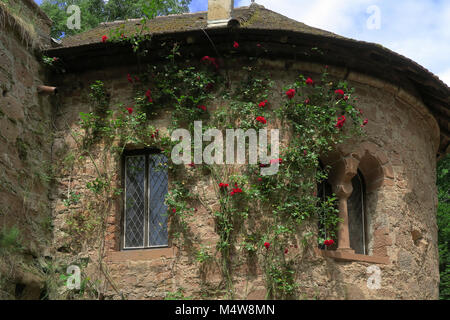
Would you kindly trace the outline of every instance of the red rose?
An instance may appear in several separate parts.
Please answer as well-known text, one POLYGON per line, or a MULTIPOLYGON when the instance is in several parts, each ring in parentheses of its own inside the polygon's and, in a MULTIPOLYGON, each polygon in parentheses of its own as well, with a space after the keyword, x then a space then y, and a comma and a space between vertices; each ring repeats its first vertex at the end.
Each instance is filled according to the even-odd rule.
POLYGON ((343 96, 345 94, 343 90, 341 89, 337 89, 339 90, 335 90, 335 94, 340 95, 338 96, 343 96))
POLYGON ((232 192, 229 194, 232 196, 237 193, 241 193, 243 192, 241 188, 234 188, 232 192))
POLYGON ((284 254, 287 254, 288 253, 288 249, 285 249, 284 252, 284 254))
POLYGON ((267 100, 265 100, 259 103, 259 107, 265 107, 267 103, 267 100))
POLYGON ((206 106, 202 105, 200 105, 198 106, 196 107, 202 110, 205 111, 206 111, 206 106))
POLYGON ((305 82, 307 85, 313 85, 314 84, 314 80, 310 79, 312 78, 307 78, 305 82))
POLYGON ((270 246, 270 243, 266 242, 265 241, 264 245, 266 248, 268 250, 270 246))
POLYGON ((281 164, 282 163, 282 159, 280 158, 278 159, 274 159, 270 160, 270 164, 274 164, 277 163, 281 164))
POLYGON ((346 95, 346 97, 345 95, 343 99, 346 101, 350 98, 346 95))
POLYGON ((368 124, 368 119, 366 119, 362 122, 364 123, 360 126, 363 127, 368 124))
POLYGON ((127 74, 127 80, 131 83, 133 83, 133 79, 132 79, 130 74, 127 74))
POLYGON ((306 105, 310 104, 310 100, 308 97, 304 102, 305 106, 306 105))
POLYGON ((260 116, 259 115, 256 119, 256 121, 261 122, 259 123, 266 124, 267 122, 267 121, 264 117, 260 116))
POLYGON ((212 83, 208 83, 205 88, 205 89, 209 91, 210 90, 213 88, 213 84, 212 83))
POLYGON ((205 57, 202 57, 201 61, 204 62, 214 65, 218 70, 219 66, 216 59, 212 57, 207 56, 203 56, 205 57))
POLYGON ((220 183, 219 186, 221 188, 226 188, 230 185, 228 184, 220 183))
POLYGON ((325 246, 330 246, 334 244, 334 240, 330 239, 331 240, 325 240, 324 243, 325 246))
POLYGON ((107 40, 109 38, 105 35, 103 35, 102 37, 102 41, 104 44, 107 40))
POLYGON ((176 209, 172 209, 172 212, 175 213, 176 213, 176 209))
POLYGON ((217 62, 216 58, 210 58, 210 60, 211 64, 215 66, 216 70, 217 68, 218 70, 219 66, 217 62))
POLYGON ((288 89, 290 90, 286 91, 286 95, 287 95, 289 99, 291 99, 295 96, 295 92, 296 93, 294 89, 288 89))
POLYGON ((127 108, 128 113, 131 114, 133 113, 133 108, 129 107, 130 108, 127 108))
POLYGON ((234 41, 233 46, 235 49, 239 48, 239 46, 238 42, 234 41))
POLYGON ((148 89, 145 94, 146 98, 147 96, 148 102, 152 103, 153 101, 151 97, 151 91, 152 90, 148 89))
POLYGON ((339 117, 335 126, 337 128, 341 129, 343 126, 346 120, 346 118, 343 114, 341 117, 339 117))
POLYGON ((259 176, 258 181, 262 182, 260 181, 264 180, 260 177, 259 176))
POLYGON ((192 161, 189 165, 191 167, 195 167, 195 165, 192 161))

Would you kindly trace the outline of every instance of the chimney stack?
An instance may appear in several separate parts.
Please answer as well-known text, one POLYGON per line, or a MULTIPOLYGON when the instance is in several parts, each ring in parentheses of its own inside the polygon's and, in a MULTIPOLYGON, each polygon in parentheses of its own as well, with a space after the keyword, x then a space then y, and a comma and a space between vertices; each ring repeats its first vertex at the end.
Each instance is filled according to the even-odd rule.
POLYGON ((232 18, 232 14, 234 6, 234 0, 208 0, 208 27, 217 27, 226 26, 232 18))

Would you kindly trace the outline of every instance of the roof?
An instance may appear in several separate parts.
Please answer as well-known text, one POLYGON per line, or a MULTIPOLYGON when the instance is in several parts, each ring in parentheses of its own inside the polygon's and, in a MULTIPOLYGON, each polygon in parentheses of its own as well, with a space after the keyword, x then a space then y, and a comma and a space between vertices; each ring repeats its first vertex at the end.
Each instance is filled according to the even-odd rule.
MULTIPOLYGON (((345 39, 344 38, 330 32, 315 28, 289 18, 267 9, 260 5, 255 4, 245 7, 235 8, 233 12, 233 18, 238 20, 242 28, 277 30, 290 30, 315 35, 328 36, 345 39)), ((142 34, 164 34, 178 32, 197 30, 207 27, 207 11, 202 12, 178 14, 158 17, 148 21, 146 26, 149 29, 142 34)), ((101 23, 98 27, 82 33, 64 39, 62 43, 63 47, 72 47, 94 43, 97 43, 103 35, 108 35, 119 27, 124 36, 135 34, 136 27, 141 28, 141 19, 130 19, 130 20, 101 23)))
MULTIPOLYGON (((222 27, 216 28, 207 28, 207 12, 189 13, 159 17, 147 22, 145 34, 151 34, 153 39, 180 38, 185 39, 190 35, 202 35, 202 41, 207 42, 204 30, 207 30, 208 36, 213 39, 216 46, 220 49, 220 38, 235 37, 239 37, 242 50, 244 42, 261 42, 270 43, 270 55, 274 58, 298 59, 333 65, 342 66, 357 72, 364 73, 400 86, 405 90, 422 100, 438 122, 441 132, 439 152, 438 156, 450 151, 450 88, 432 73, 415 62, 380 45, 346 38, 330 32, 311 27, 253 3, 249 7, 234 8, 233 18, 240 22, 239 28, 222 27), (319 47, 325 54, 321 56, 304 54, 313 47, 319 47)), ((107 58, 112 59, 120 53, 120 43, 107 43, 109 52, 105 52, 105 45, 100 40, 103 35, 109 35, 119 29, 126 36, 135 34, 137 28, 141 28, 141 18, 123 21, 106 22, 91 30, 64 39, 60 47, 47 50, 48 55, 61 57, 74 68, 95 68, 107 58)), ((196 50, 199 55, 204 53, 196 43, 188 49, 192 55, 196 50)), ((121 58, 116 57, 117 64, 121 62, 121 58)))

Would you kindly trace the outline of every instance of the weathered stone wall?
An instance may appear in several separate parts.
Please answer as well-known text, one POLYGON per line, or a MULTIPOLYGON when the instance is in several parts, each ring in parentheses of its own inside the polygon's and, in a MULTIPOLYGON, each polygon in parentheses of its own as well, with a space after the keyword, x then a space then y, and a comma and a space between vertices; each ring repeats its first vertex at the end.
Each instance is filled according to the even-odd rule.
POLYGON ((0 230, 8 233, 15 225, 20 231, 17 246, 0 249, 0 298, 39 298, 41 291, 44 287, 43 275, 35 259, 43 256, 49 243, 50 230, 52 226, 49 195, 51 174, 51 144, 52 140, 51 109, 49 98, 38 95, 36 86, 45 83, 45 72, 33 50, 10 21, 1 21, 0 26, 0 230))
POLYGON ((16 36, 22 38, 27 46, 30 45, 33 47, 42 47, 50 44, 50 31, 52 22, 33 0, 4 0, 1 4, 2 17, 0 23, 1 26, 5 25, 5 22, 9 20, 9 24, 12 24, 15 29, 16 36), (8 17, 7 15, 13 16, 13 20, 8 17))
MULTIPOLYGON (((436 122, 419 100, 396 87, 362 75, 350 73, 348 79, 359 98, 358 105, 369 120, 366 137, 361 141, 340 146, 337 156, 345 163, 357 163, 367 180, 367 212, 369 235, 369 256, 388 257, 388 264, 365 261, 344 261, 320 255, 313 247, 303 252, 301 270, 296 274, 302 298, 337 299, 437 299, 439 283, 436 216, 437 199, 435 181, 435 158, 439 134, 436 122), (381 269, 381 288, 373 291, 367 287, 367 267, 376 264, 381 269)), ((195 298, 218 298, 226 296, 223 291, 217 290, 221 282, 220 267, 214 263, 202 267, 195 259, 194 247, 209 246, 214 253, 217 237, 213 215, 199 205, 196 213, 189 221, 191 243, 166 249, 152 249, 144 251, 119 251, 120 224, 122 213, 120 198, 111 211, 108 220, 106 257, 110 277, 118 290, 109 289, 107 297, 118 299, 120 291, 130 299, 161 299, 180 288, 185 288, 185 295, 195 298)), ((56 121, 57 129, 53 156, 62 160, 76 145, 68 128, 76 129, 80 112, 92 111, 88 96, 90 83, 102 79, 111 98, 111 107, 121 103, 132 106, 132 87, 127 81, 126 74, 136 72, 130 68, 113 68, 68 75, 61 79, 61 92, 56 121)), ((54 245, 55 254, 67 258, 71 255, 64 252, 66 235, 64 231, 71 210, 83 210, 82 205, 67 207, 63 202, 69 190, 83 194, 86 190, 86 183, 96 177, 95 170, 90 159, 85 157, 67 169, 61 167, 54 193, 55 240, 54 245)), ((294 81, 300 73, 317 79, 322 66, 300 63, 292 65, 287 72, 284 61, 259 61, 259 67, 270 72, 275 83, 273 94, 269 99, 272 109, 284 102, 283 86, 294 81)), ((260 266, 242 253, 241 263, 232 272, 237 299, 265 298, 265 283, 260 266)), ((202 179, 196 181, 194 189, 211 207, 218 204, 211 187, 212 181, 206 174, 202 179)), ((152 121, 163 134, 169 123, 169 114, 163 111, 152 121)), ((109 170, 117 172, 113 185, 121 186, 121 159, 112 159, 109 170)), ((330 66, 330 73, 337 78, 345 77, 345 70, 330 66)), ((84 248, 79 255, 95 261, 97 253, 84 248)), ((240 70, 229 70, 232 79, 240 79, 240 70)), ((213 100, 207 110, 211 110, 225 101, 213 100)), ((94 267, 88 266, 86 273, 94 272, 94 267)), ((289 254, 295 254, 297 249, 291 248, 289 254)))

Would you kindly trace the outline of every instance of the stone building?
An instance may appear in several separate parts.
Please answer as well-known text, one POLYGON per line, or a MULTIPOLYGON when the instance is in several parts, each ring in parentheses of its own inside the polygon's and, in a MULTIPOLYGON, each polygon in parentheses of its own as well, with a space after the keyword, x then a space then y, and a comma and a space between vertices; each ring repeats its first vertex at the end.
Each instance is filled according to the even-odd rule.
MULTIPOLYGON (((281 106, 285 98, 283 88, 303 74, 318 80, 326 64, 331 78, 346 80, 354 89, 360 106, 369 120, 364 138, 339 145, 332 153, 322 155, 320 161, 331 168, 326 186, 337 195, 340 222, 334 251, 313 246, 300 252, 300 242, 291 248, 303 260, 297 264, 294 280, 298 292, 295 299, 437 299, 439 280, 436 215, 437 197, 435 182, 437 159, 448 152, 450 137, 449 119, 450 89, 429 71, 412 61, 379 45, 353 40, 294 21, 256 4, 235 9, 231 0, 209 0, 209 11, 159 17, 147 22, 148 29, 141 29, 141 19, 104 23, 92 30, 65 39, 60 43, 49 37, 51 22, 32 0, 16 0, 0 7, 0 225, 6 231, 16 226, 20 232, 22 249, 0 252, 5 258, 0 263, 2 298, 57 298, 50 290, 65 288, 51 277, 66 273, 66 267, 72 264, 80 266, 83 278, 96 292, 97 298, 161 299, 183 295, 196 299, 210 298, 263 299, 269 296, 263 266, 256 260, 240 259, 231 267, 232 295, 228 292, 221 273, 216 243, 219 239, 214 211, 219 202, 213 179, 207 173, 192 182, 193 189, 200 195, 192 215, 185 221, 192 232, 190 241, 179 244, 170 221, 161 214, 154 222, 153 212, 170 209, 161 201, 173 185, 172 176, 154 170, 164 159, 149 146, 128 143, 119 157, 101 155, 106 142, 97 142, 95 152, 76 153, 81 144, 80 115, 95 111, 90 98, 92 83, 102 80, 108 101, 105 112, 134 105, 136 86, 144 66, 163 64, 169 43, 178 43, 181 57, 189 64, 198 65, 204 56, 217 57, 221 75, 233 81, 241 80, 245 60, 258 57, 253 69, 271 73, 273 85, 268 97, 273 111, 281 106), (97 177, 101 161, 113 187, 126 189, 110 199, 97 199, 94 204, 106 207, 105 224, 101 234, 101 244, 90 245, 89 239, 78 238, 74 246, 69 240, 71 226, 77 225, 76 234, 90 234, 88 194, 95 199, 95 188, 102 188, 97 177), (115 33, 122 39, 133 35, 137 27, 146 36, 141 45, 149 54, 137 56, 128 42, 102 40, 102 36, 115 33), (144 206, 142 216, 126 207, 130 197, 144 206), (226 62, 235 41, 235 62, 226 62), (378 275, 381 286, 371 286, 369 281, 378 275), (131 164, 144 170, 140 174, 131 170, 131 164), (42 54, 46 57, 49 67, 42 63, 42 54), (205 264, 200 253, 205 251, 205 264)), ((172 109, 161 109, 152 114, 151 125, 163 136, 170 126, 172 109)), ((220 109, 226 102, 218 98, 210 102, 208 110, 220 109)), ((192 168, 184 165, 187 177, 192 168)), ((258 248, 258 256, 267 250, 258 248)))

